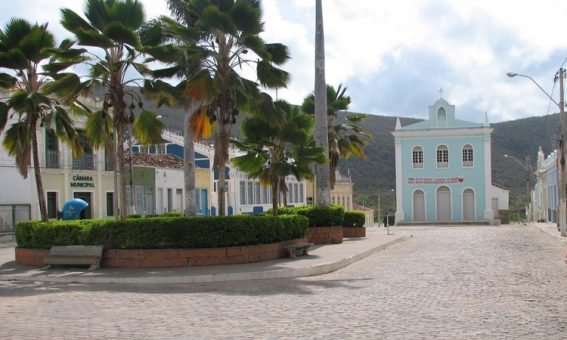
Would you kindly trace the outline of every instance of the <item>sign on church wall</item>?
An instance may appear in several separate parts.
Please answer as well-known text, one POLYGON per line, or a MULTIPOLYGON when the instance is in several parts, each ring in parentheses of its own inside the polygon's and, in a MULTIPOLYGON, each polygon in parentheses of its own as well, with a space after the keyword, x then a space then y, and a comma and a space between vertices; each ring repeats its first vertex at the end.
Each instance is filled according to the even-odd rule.
POLYGON ((460 177, 440 178, 432 178, 422 177, 414 178, 410 177, 409 179, 408 177, 408 184, 447 184, 464 183, 464 178, 460 177))

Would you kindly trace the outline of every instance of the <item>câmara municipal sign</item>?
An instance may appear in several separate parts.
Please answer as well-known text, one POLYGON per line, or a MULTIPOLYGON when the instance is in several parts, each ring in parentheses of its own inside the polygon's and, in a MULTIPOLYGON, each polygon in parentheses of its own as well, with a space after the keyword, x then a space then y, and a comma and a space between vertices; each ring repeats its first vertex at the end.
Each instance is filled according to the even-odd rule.
POLYGON ((70 184, 71 187, 88 188, 94 188, 94 182, 92 176, 75 175, 72 177, 72 181, 70 184))

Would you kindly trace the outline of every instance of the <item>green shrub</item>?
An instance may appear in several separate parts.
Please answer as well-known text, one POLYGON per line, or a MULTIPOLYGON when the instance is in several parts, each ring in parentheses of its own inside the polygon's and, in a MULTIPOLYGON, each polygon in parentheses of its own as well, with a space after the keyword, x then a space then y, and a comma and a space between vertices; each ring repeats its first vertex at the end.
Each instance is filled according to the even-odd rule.
POLYGON ((284 215, 295 214, 304 216, 308 218, 310 227, 333 226, 340 226, 343 224, 344 216, 344 207, 337 205, 333 205, 326 207, 307 205, 309 206, 291 207, 283 207, 279 209, 279 214, 284 215))
POLYGON ((365 223, 365 216, 364 212, 358 211, 348 211, 344 213, 343 227, 363 227, 365 223))
POLYGON ((270 216, 239 216, 205 217, 160 217, 127 219, 126 221, 117 221, 110 219, 81 220, 48 222, 32 221, 19 223, 16 228, 16 239, 19 247, 26 248, 47 249, 54 245, 102 245, 111 249, 146 249, 224 247, 272 243, 304 237, 308 227, 308 219, 302 216, 294 215, 276 217, 270 216))
POLYGON ((161 215, 158 216, 165 217, 182 217, 185 215, 181 212, 177 211, 170 211, 165 213, 161 215))

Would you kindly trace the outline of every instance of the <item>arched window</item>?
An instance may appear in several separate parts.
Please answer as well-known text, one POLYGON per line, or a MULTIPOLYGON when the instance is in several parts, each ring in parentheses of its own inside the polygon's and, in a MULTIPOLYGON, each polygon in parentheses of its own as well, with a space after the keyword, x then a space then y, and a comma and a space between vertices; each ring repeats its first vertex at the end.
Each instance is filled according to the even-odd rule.
POLYGON ((421 147, 417 146, 413 148, 413 157, 412 155, 413 163, 413 168, 423 168, 423 151, 421 147))
POLYGON ((463 167, 472 167, 474 164, 473 149, 471 145, 468 144, 463 147, 462 154, 463 167))
POLYGON ((437 167, 440 168, 447 168, 449 159, 448 158, 448 150, 447 146, 443 145, 439 145, 437 149, 437 167))
POLYGON ((440 109, 439 107, 437 119, 438 121, 438 126, 445 126, 446 124, 446 113, 445 109, 441 107, 440 109))

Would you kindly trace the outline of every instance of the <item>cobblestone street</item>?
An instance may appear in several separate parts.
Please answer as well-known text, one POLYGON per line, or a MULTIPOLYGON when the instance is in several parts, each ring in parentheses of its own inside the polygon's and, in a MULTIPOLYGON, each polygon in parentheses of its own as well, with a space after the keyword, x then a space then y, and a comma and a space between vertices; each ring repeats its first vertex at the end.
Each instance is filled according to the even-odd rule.
POLYGON ((159 338, 314 338, 321 339, 338 338, 402 339, 431 338, 466 339, 567 339, 567 283, 564 246, 539 230, 521 225, 496 227, 430 227, 394 228, 395 233, 412 233, 412 238, 331 274, 298 279, 251 281, 209 284, 167 285, 56 284, 0 281, 0 338, 33 339, 131 338, 136 339, 159 338))

